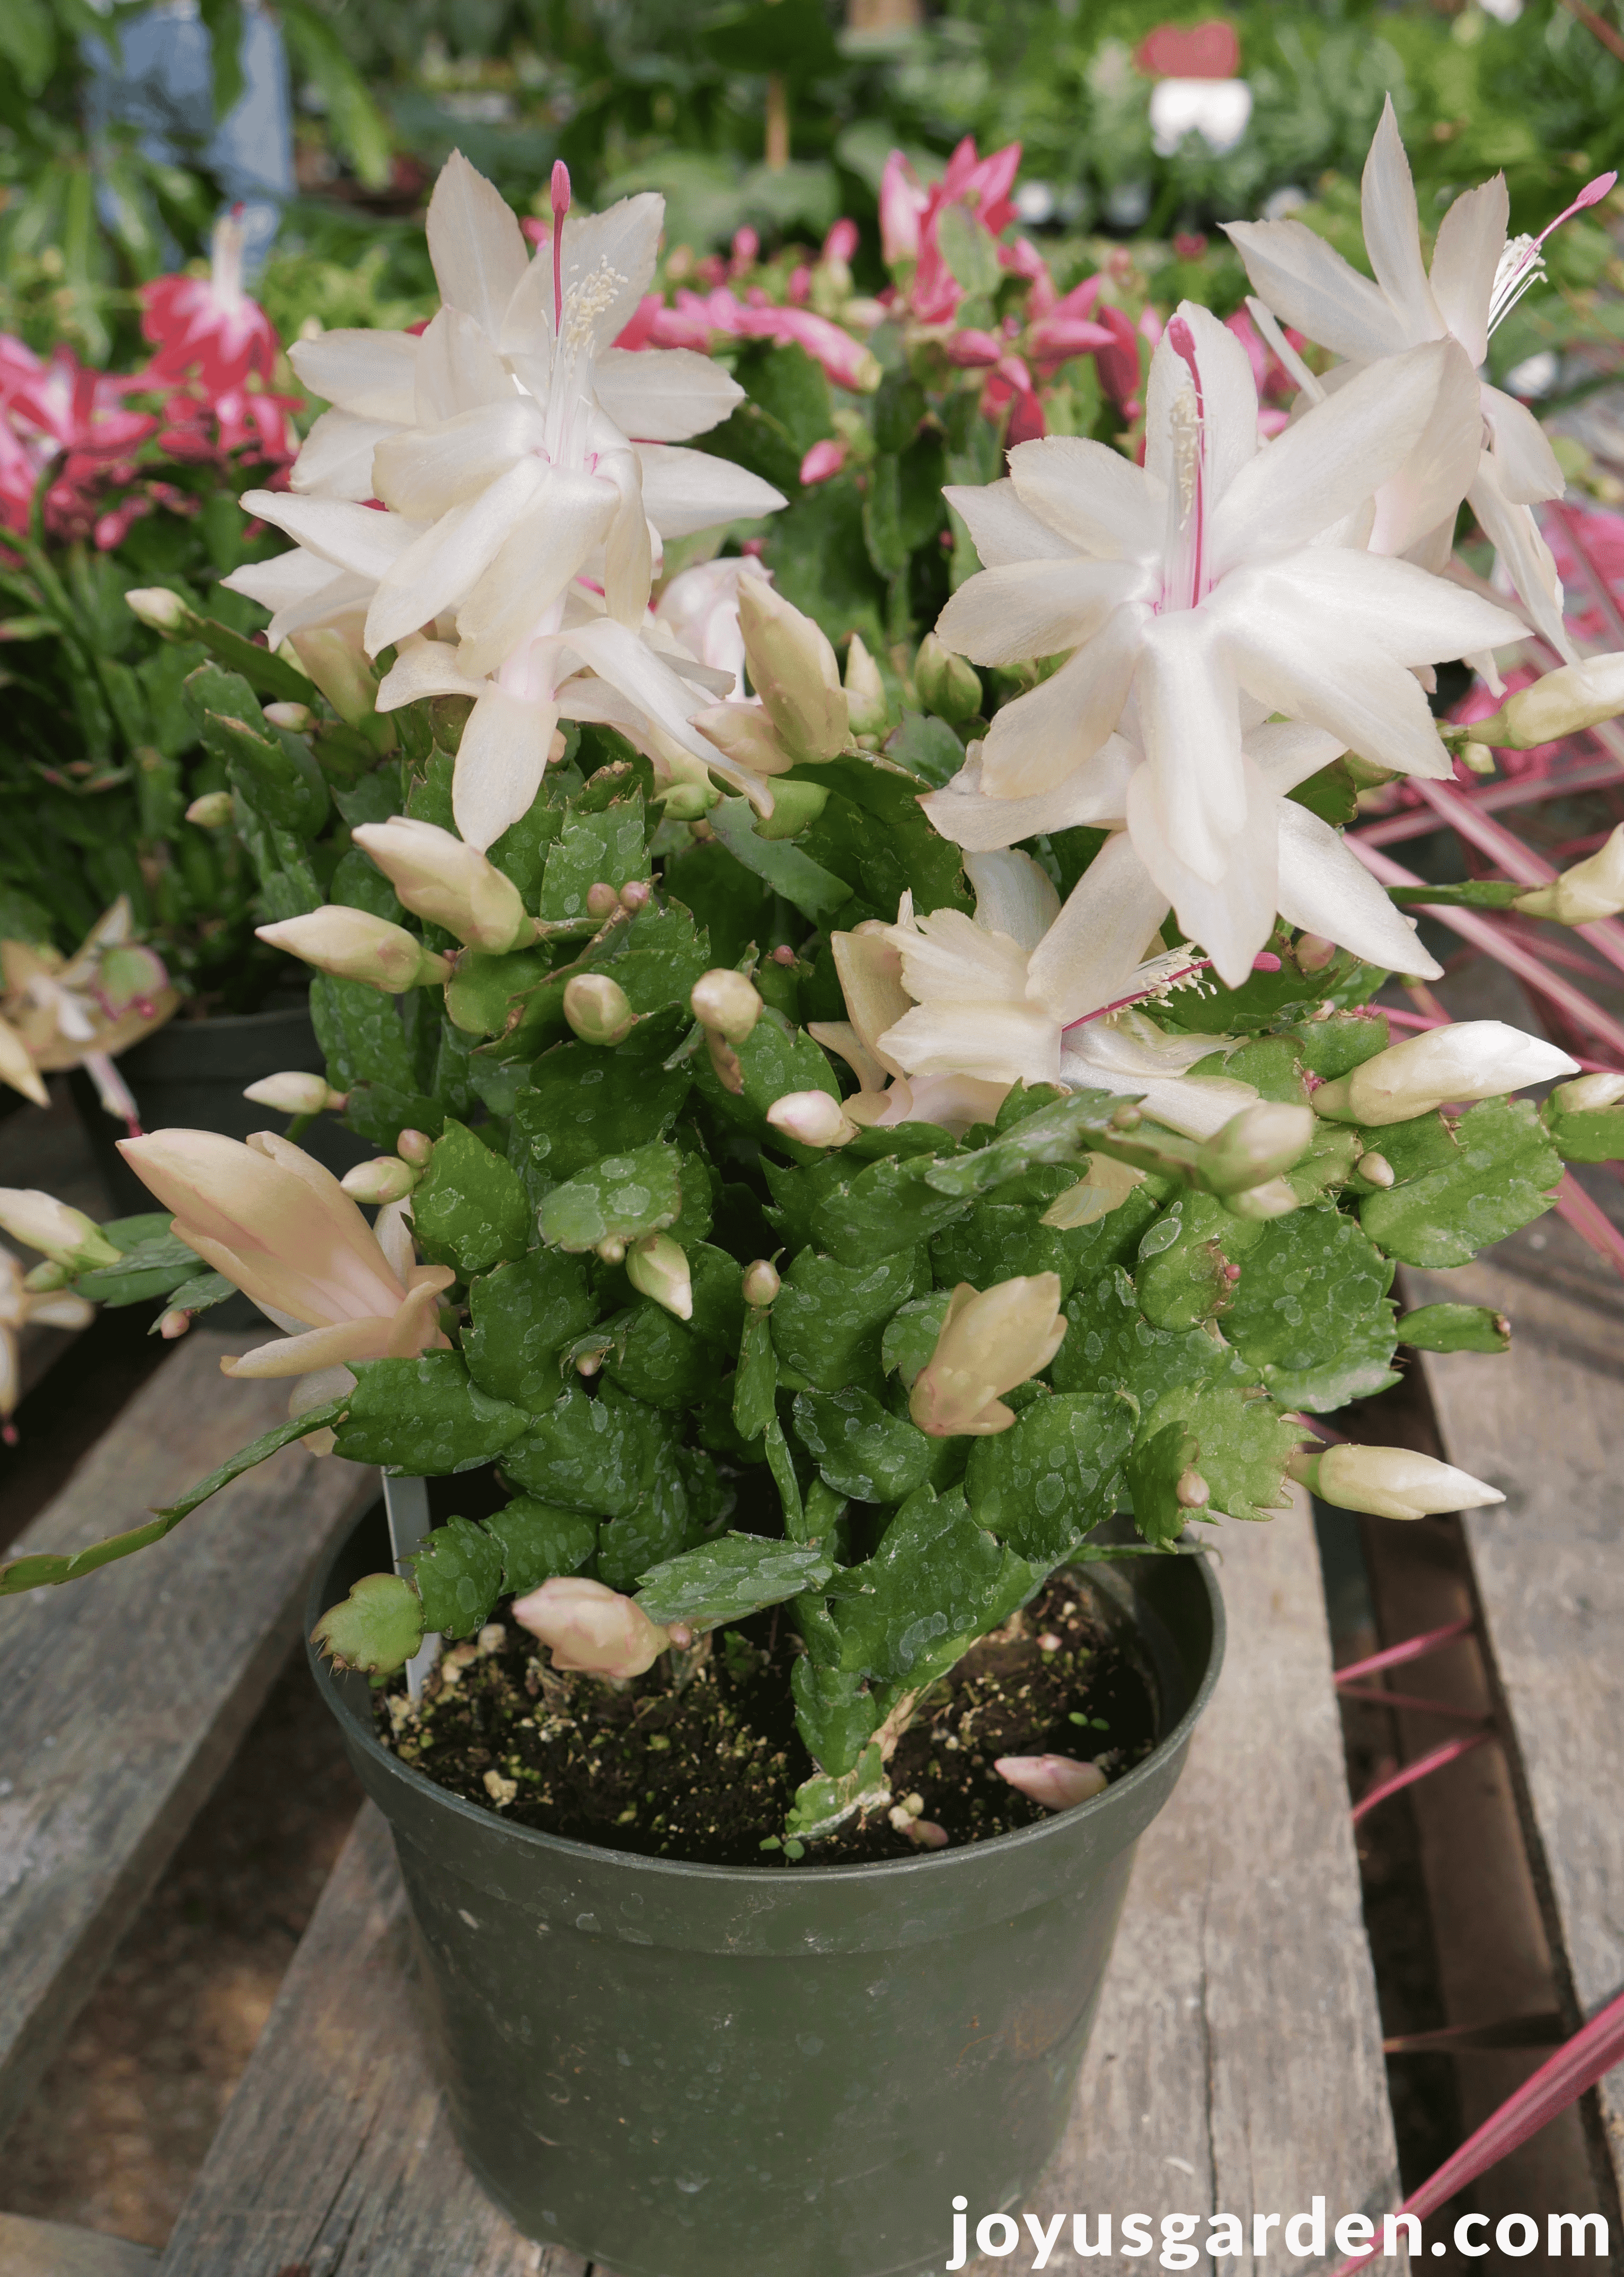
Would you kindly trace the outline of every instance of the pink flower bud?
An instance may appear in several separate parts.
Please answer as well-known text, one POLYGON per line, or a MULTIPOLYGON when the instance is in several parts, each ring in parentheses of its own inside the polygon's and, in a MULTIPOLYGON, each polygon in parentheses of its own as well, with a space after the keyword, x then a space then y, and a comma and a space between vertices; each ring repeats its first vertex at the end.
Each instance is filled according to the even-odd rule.
POLYGON ((608 974, 577 974, 567 983, 561 1001, 565 1017, 576 1035, 583 1041, 600 1047, 620 1044, 630 1032, 635 1017, 624 991, 608 974))
POLYGON ((487 954, 502 955, 534 939, 534 929, 516 887, 483 853, 452 833, 425 821, 399 815, 385 822, 357 826, 354 840, 389 880, 407 909, 454 933, 467 945, 487 954))
POLYGON ((1109 1782, 1097 1764, 1056 1755, 1031 1756, 1005 1756, 995 1760, 994 1770, 1013 1786, 1047 1809, 1056 1812, 1071 1809, 1103 1792, 1109 1782))
POLYGON ((175 1341, 187 1334, 192 1325, 193 1314, 184 1309, 171 1307, 161 1315, 157 1327, 160 1336, 166 1341, 175 1341))
POLYGON ((691 988, 690 1002, 695 1017, 706 1030, 721 1035, 730 1044, 740 1045, 751 1035, 764 1008, 761 997, 745 974, 729 968, 714 968, 703 974, 691 988))
POLYGON ((690 1270, 685 1252, 668 1234, 659 1232, 642 1238, 629 1249, 625 1259, 627 1276, 633 1287, 682 1321, 692 1318, 692 1293, 690 1270))
POLYGON ((295 734, 305 734, 312 727, 314 714, 306 704, 291 701, 276 701, 263 706, 263 715, 268 723, 295 734))
POLYGON ((202 795, 192 801, 186 810, 185 819, 199 827, 213 830, 227 826, 233 819, 233 803, 232 794, 225 789, 202 795))
POLYGON ((431 1156, 434 1141, 424 1132, 413 1129, 403 1129, 398 1133, 396 1152, 404 1161, 416 1168, 425 1168, 431 1156))
POLYGON ((266 1077, 244 1090, 244 1099, 290 1116, 310 1116, 327 1111, 342 1111, 348 1095, 332 1091, 321 1076, 304 1071, 292 1070, 266 1077))
POLYGON ((579 1576, 553 1577, 513 1604, 514 1618, 552 1649, 553 1668, 562 1672, 591 1673, 623 1680, 644 1673, 670 1642, 669 1631, 650 1620, 635 1601, 595 1580, 579 1576))
POLYGON ((340 1181, 343 1191, 357 1202, 381 1205, 400 1200, 414 1192, 421 1174, 399 1157, 384 1155, 350 1169, 340 1181))
POLYGON ((324 971, 369 985, 383 993, 398 994, 417 986, 446 981, 453 971, 449 959, 428 952, 420 940, 403 928, 361 910, 331 903, 305 915, 256 928, 257 937, 324 971))
POLYGON ((1013 1277, 979 1293, 967 1283, 956 1287, 932 1356, 915 1380, 910 1399, 911 1420, 929 1436, 989 1436, 1010 1428, 1016 1418, 999 1396, 1040 1373, 1052 1360, 1068 1329, 1060 1310, 1061 1285, 1057 1274, 1013 1277))
POLYGON ((849 447, 842 440, 826 438, 814 443, 804 454, 799 469, 799 480, 802 487, 812 487, 829 479, 840 472, 849 455, 849 447))
POLYGON ((807 1146, 830 1147, 844 1145, 858 1135, 858 1126, 850 1121, 842 1109, 839 1101, 822 1091, 812 1090, 783 1094, 767 1108, 766 1119, 770 1126, 782 1135, 807 1146))
POLYGON ((752 1308, 759 1309, 770 1306, 779 1295, 782 1285, 781 1276, 773 1264, 767 1260, 757 1260, 747 1268, 743 1276, 742 1291, 745 1304, 752 1308))

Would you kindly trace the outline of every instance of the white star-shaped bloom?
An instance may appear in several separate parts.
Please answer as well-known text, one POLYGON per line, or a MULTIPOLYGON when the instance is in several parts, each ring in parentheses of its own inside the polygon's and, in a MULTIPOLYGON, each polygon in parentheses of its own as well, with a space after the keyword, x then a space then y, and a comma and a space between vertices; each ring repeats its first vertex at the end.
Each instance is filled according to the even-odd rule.
POLYGON ((1306 225, 1293 220, 1224 225, 1258 294, 1274 315, 1347 361, 1321 383, 1284 350, 1312 400, 1358 371, 1432 341, 1458 346, 1446 392, 1478 412, 1476 420, 1430 437, 1384 500, 1375 544, 1437 568, 1449 558, 1456 507, 1464 495, 1541 632, 1570 660, 1559 580, 1531 510, 1534 503, 1562 496, 1565 477, 1539 423, 1527 406, 1476 377, 1492 329, 1544 272, 1539 248, 1560 221, 1607 193, 1615 177, 1602 176, 1537 239, 1507 239, 1508 200, 1503 174, 1456 198, 1439 225, 1430 272, 1423 263, 1414 186, 1390 96, 1372 143, 1362 180, 1362 225, 1375 281, 1359 273, 1306 225))

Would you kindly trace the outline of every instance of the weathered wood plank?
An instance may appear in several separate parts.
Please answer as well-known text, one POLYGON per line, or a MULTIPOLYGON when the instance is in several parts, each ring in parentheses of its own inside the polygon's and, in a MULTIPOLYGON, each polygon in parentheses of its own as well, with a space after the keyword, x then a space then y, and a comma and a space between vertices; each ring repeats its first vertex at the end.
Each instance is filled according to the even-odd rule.
MULTIPOLYGON (((1448 1459, 1504 1491, 1506 1502, 1463 1519, 1493 1675, 1514 1737, 1518 1790, 1574 2022, 1592 2013, 1624 1986, 1624 1474, 1618 1450, 1624 1402, 1624 1283, 1559 1221, 1550 1215, 1457 1272, 1406 1276, 1414 1304, 1448 1300, 1490 1305, 1511 1316, 1513 1343, 1507 1356, 1423 1355, 1423 1362, 1448 1459)), ((1605 2153, 1615 2189, 1624 2192, 1624 2066, 1597 2091, 1605 2153)))
POLYGON ((314 2277, 357 2277, 396 2270, 414 2277, 586 2277, 586 2266, 572 2254, 521 2238, 486 2200, 463 2165, 421 2046, 412 2007, 405 1904, 386 1824, 368 1804, 332 1874, 252 2058, 154 2277, 261 2277, 294 2266, 314 2277))
MULTIPOLYGON (((71 2023, 123 1931, 250 1721, 295 1635, 307 1573, 324 1546, 376 1490, 376 1473, 336 1461, 316 1462, 295 1446, 243 1479, 162 1543, 78 1582, 0 1602, 0 2133, 10 2122, 71 2023)), ((219 1358, 255 1340, 197 1329, 173 1352, 15 1547, 20 1551, 72 1550, 139 1521, 286 1413, 286 1386, 221 1383, 219 1358)))
POLYGON ((145 2245, 80 2228, 0 2212, 0 2269, 6 2277, 151 2277, 157 2257, 155 2250, 145 2245))
MULTIPOLYGON (((1307 2214, 1314 2193, 1326 2197, 1328 2219, 1396 2209, 1400 2194, 1373 1972, 1365 1933, 1319 1565, 1308 1513, 1301 1504, 1267 1525, 1217 1529, 1230 1641, 1225 1667, 1171 1802, 1142 1839, 1070 2130, 1026 2209, 1045 2225, 1065 2215, 1053 2259, 1071 2268, 1071 2215, 1114 2216, 1113 2255, 1079 2266, 1123 2273, 1151 2266, 1121 2256, 1123 2216, 1135 2212, 1162 2215, 1199 2215, 1193 2242, 1203 2247, 1215 2211, 1240 2218, 1247 2250, 1214 2266, 1226 2277, 1296 2266, 1274 2228, 1266 2263, 1253 2257, 1253 2214, 1307 2214)), ((1031 2265, 1027 2250, 1012 2261, 972 2261, 973 2277, 1031 2265)))

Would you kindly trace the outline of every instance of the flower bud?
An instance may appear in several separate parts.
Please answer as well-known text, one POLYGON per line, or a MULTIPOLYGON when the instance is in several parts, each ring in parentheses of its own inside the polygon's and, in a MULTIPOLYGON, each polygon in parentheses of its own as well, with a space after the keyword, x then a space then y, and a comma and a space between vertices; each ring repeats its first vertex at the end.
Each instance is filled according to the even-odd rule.
POLYGON ((858 635, 853 633, 849 644, 844 674, 850 733, 855 735, 882 734, 889 723, 889 710, 884 682, 878 666, 858 635))
POLYGON ((222 789, 202 794, 192 801, 186 810, 185 819, 197 826, 212 830, 227 826, 233 819, 233 800, 230 791, 222 789))
POLYGON ((401 927, 363 910, 330 903, 315 911, 255 929, 258 938, 336 977, 359 981, 388 994, 399 994, 417 986, 445 982, 454 969, 449 959, 429 952, 419 940, 401 927))
POLYGON ((744 703, 723 703, 705 707, 693 714, 691 725, 728 760, 759 776, 770 777, 786 773, 796 762, 776 735, 771 719, 761 706, 744 703))
POLYGON ((604 880, 598 880, 589 886, 585 900, 587 915, 600 921, 617 910, 621 905, 618 888, 604 880))
POLYGON ((22 1286, 31 1294, 47 1294, 64 1289, 74 1276, 66 1267, 54 1260, 46 1260, 25 1275, 22 1286))
POLYGON ((398 1156, 383 1155, 350 1169, 340 1181, 343 1191, 357 1202, 381 1205, 400 1200, 412 1193, 422 1174, 398 1156))
POLYGON ((1106 1774, 1094 1763, 1056 1755, 1031 1756, 1003 1756, 995 1760, 993 1770, 1019 1791, 1050 1811, 1062 1811, 1087 1801, 1104 1791, 1109 1784, 1106 1774))
POLYGON ((263 716, 268 724, 294 734, 301 735, 308 733, 314 724, 315 715, 309 705, 296 701, 274 701, 263 705, 263 716))
POLYGON ((1467 1474, 1430 1456, 1403 1448, 1344 1443, 1292 1457, 1286 1467, 1323 1501, 1334 1506, 1391 1519, 1414 1519, 1503 1503, 1503 1494, 1467 1474))
POLYGON ((1620 825, 1596 853, 1563 872, 1550 884, 1519 897, 1513 906, 1523 913, 1573 926, 1613 916, 1624 910, 1624 825, 1620 825))
POLYGON ((1577 1062, 1552 1045, 1498 1022, 1474 1020, 1420 1032, 1379 1053, 1342 1078, 1321 1085, 1313 1095, 1314 1110, 1323 1116, 1377 1127, 1412 1119, 1450 1102, 1467 1102, 1500 1096, 1529 1085, 1577 1071, 1577 1062))
POLYGON ((710 785, 679 781, 658 796, 662 814, 668 820, 690 822, 702 819, 719 801, 721 795, 710 785))
POLYGON ((122 1253, 92 1219, 41 1190, 0 1188, 0 1230, 37 1251, 74 1275, 118 1263, 122 1253))
POLYGON ((1483 776, 1491 776, 1496 771, 1496 762, 1492 748, 1485 742, 1475 740, 1468 740, 1460 746, 1458 757, 1468 772, 1483 776))
POLYGON ((437 825, 408 817, 394 817, 385 822, 359 826, 353 834, 355 842, 390 880, 402 903, 417 915, 448 930, 468 946, 488 954, 503 955, 534 940, 535 929, 515 886, 477 849, 437 825))
POLYGON ((1185 1468, 1176 1482, 1175 1497, 1180 1507, 1194 1510, 1204 1508, 1211 1502, 1211 1487, 1202 1474, 1193 1466, 1185 1468))
POLYGON ((170 1307, 161 1315, 157 1324, 157 1333, 164 1341, 175 1341, 187 1334, 192 1326, 193 1314, 183 1308, 170 1307))
POLYGON ((1612 652, 1560 667, 1508 697, 1498 713, 1473 723, 1473 739, 1499 748, 1526 749, 1559 740, 1611 718, 1624 708, 1624 652, 1612 652))
POLYGON ((1300 1199, 1285 1177, 1277 1177, 1251 1188, 1223 1197, 1225 1208, 1232 1215, 1247 1221, 1262 1222, 1289 1215, 1300 1206, 1300 1199))
POLYGON ((309 627, 290 635, 287 643, 299 664, 343 721, 355 728, 370 722, 375 715, 378 677, 362 644, 358 621, 353 626, 334 624, 309 627))
POLYGON ((594 1253, 602 1262, 611 1266, 619 1265, 624 1261, 627 1245, 625 1240, 618 1235, 609 1235, 598 1244, 594 1253))
POLYGON ((169 986, 169 976, 162 959, 154 949, 138 942, 122 942, 106 950, 97 960, 95 987, 111 1017, 116 1019, 133 1007, 144 1013, 150 1009, 150 1001, 169 986))
POLYGON ((927 633, 918 650, 913 675, 919 698, 926 710, 952 723, 973 717, 982 709, 983 691, 979 674, 967 660, 945 648, 934 633, 927 633))
POLYGON ((128 590, 124 596, 126 605, 142 624, 159 634, 182 636, 195 621, 194 613, 181 597, 166 588, 128 590))
POLYGON ((934 1352, 914 1382, 910 1400, 911 1420, 930 1436, 991 1435, 1011 1427, 1016 1418, 999 1396, 1039 1374, 1054 1359, 1068 1327, 1060 1313, 1061 1283, 1053 1272, 1009 1279, 979 1293, 967 1283, 955 1288, 934 1352))
POLYGON ((758 818, 754 825, 756 834, 766 842, 792 838, 819 818, 828 803, 829 792, 823 785, 798 781, 778 783, 772 791, 773 811, 770 815, 758 818))
POLYGON ((242 1095, 250 1101, 291 1116, 311 1116, 326 1111, 341 1112, 347 1103, 347 1094, 332 1091, 320 1075, 300 1071, 286 1071, 270 1076, 246 1088, 242 1095))
POLYGON ((1313 1143, 1315 1129, 1315 1112, 1306 1105, 1261 1101, 1239 1112, 1198 1149, 1196 1167, 1208 1191, 1224 1196, 1259 1185, 1292 1167, 1313 1143))
POLYGON ((1327 937, 1311 933, 1299 934, 1292 949, 1292 957, 1300 971, 1308 974, 1323 971, 1335 962, 1338 953, 1337 944, 1327 937))
POLYGON ((829 760, 844 749, 850 735, 848 705, 833 647, 819 625, 794 607, 766 578, 741 579, 738 590, 739 618, 751 682, 786 750, 797 761, 829 760))
POLYGON ((1384 1190, 1389 1189, 1396 1183, 1396 1175, 1387 1159, 1377 1152, 1368 1152, 1358 1158, 1354 1165, 1355 1173, 1370 1184, 1384 1190))
POLYGON ((585 1043, 606 1047, 620 1044, 630 1032, 635 1017, 624 990, 610 977, 598 972, 575 975, 566 985, 561 1003, 565 1017, 576 1035, 585 1043))
POLYGON ((635 913, 646 908, 652 896, 652 887, 650 880, 639 878, 629 880, 619 888, 618 898, 620 905, 628 911, 635 913))
POLYGON ((396 1151, 404 1161, 416 1168, 425 1168, 431 1157, 434 1141, 427 1134, 420 1131, 408 1128, 398 1132, 396 1151))
POLYGON ((551 1649, 555 1671, 590 1673, 625 1681, 646 1672, 670 1643, 669 1631, 652 1621, 637 1603, 598 1581, 581 1576, 554 1577, 512 1604, 513 1618, 551 1649))
POLYGON ((772 1305, 779 1295, 782 1285, 781 1276, 770 1260, 758 1259, 744 1270, 742 1281, 742 1293, 746 1306, 754 1309, 761 1309, 772 1305))
POLYGON ((627 1253, 625 1270, 633 1287, 682 1321, 692 1317, 691 1276, 687 1258, 680 1245, 667 1234, 661 1232, 645 1237, 632 1246, 627 1253))
POLYGON ((743 1043, 753 1031, 763 1009, 763 1001, 752 983, 743 973, 727 968, 713 968, 703 974, 691 988, 690 1001, 695 1017, 705 1029, 734 1045, 743 1043))
POLYGON ((1603 1071, 1585 1075, 1559 1086, 1552 1095, 1552 1102, 1564 1114, 1588 1113, 1609 1108, 1624 1100, 1624 1074, 1603 1071))
POLYGON ((833 1147, 849 1143, 860 1128, 845 1116, 839 1101, 820 1089, 784 1093, 766 1109, 768 1125, 786 1137, 809 1147, 833 1147))

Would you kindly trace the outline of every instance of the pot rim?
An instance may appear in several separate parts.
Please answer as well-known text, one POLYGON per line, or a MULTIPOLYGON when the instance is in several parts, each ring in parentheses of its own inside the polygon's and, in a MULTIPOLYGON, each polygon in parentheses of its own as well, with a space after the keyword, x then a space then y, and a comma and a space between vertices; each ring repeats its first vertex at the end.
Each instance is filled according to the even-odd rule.
MULTIPOLYGON (((357 1714, 341 1678, 319 1656, 309 1634, 330 1600, 330 1576, 370 1513, 364 1511, 319 1565, 307 1597, 304 1648, 310 1670, 352 1743, 359 1743, 384 1773, 466 1820, 484 1837, 499 1828, 507 1840, 563 1859, 678 1880, 697 1877, 743 1891, 754 1887, 782 1897, 787 1885, 783 1867, 731 1866, 658 1856, 581 1841, 506 1819, 439 1786, 381 1745, 369 1718, 357 1714)), ((1220 1678, 1226 1648, 1227 1624, 1215 1572, 1217 1544, 1206 1543, 1177 1555, 1193 1566, 1206 1595, 1213 1628, 1205 1666, 1179 1718, 1133 1770, 1087 1801, 1012 1832, 905 1858, 812 1868, 820 1886, 870 1883, 881 1877, 885 1886, 899 1888, 902 1878, 965 1870, 1071 1834, 1093 1817, 1121 1808, 1156 1774, 1163 1759, 1184 1749, 1220 1678)), ((807 1870, 795 1867, 797 1881, 807 1870)))

